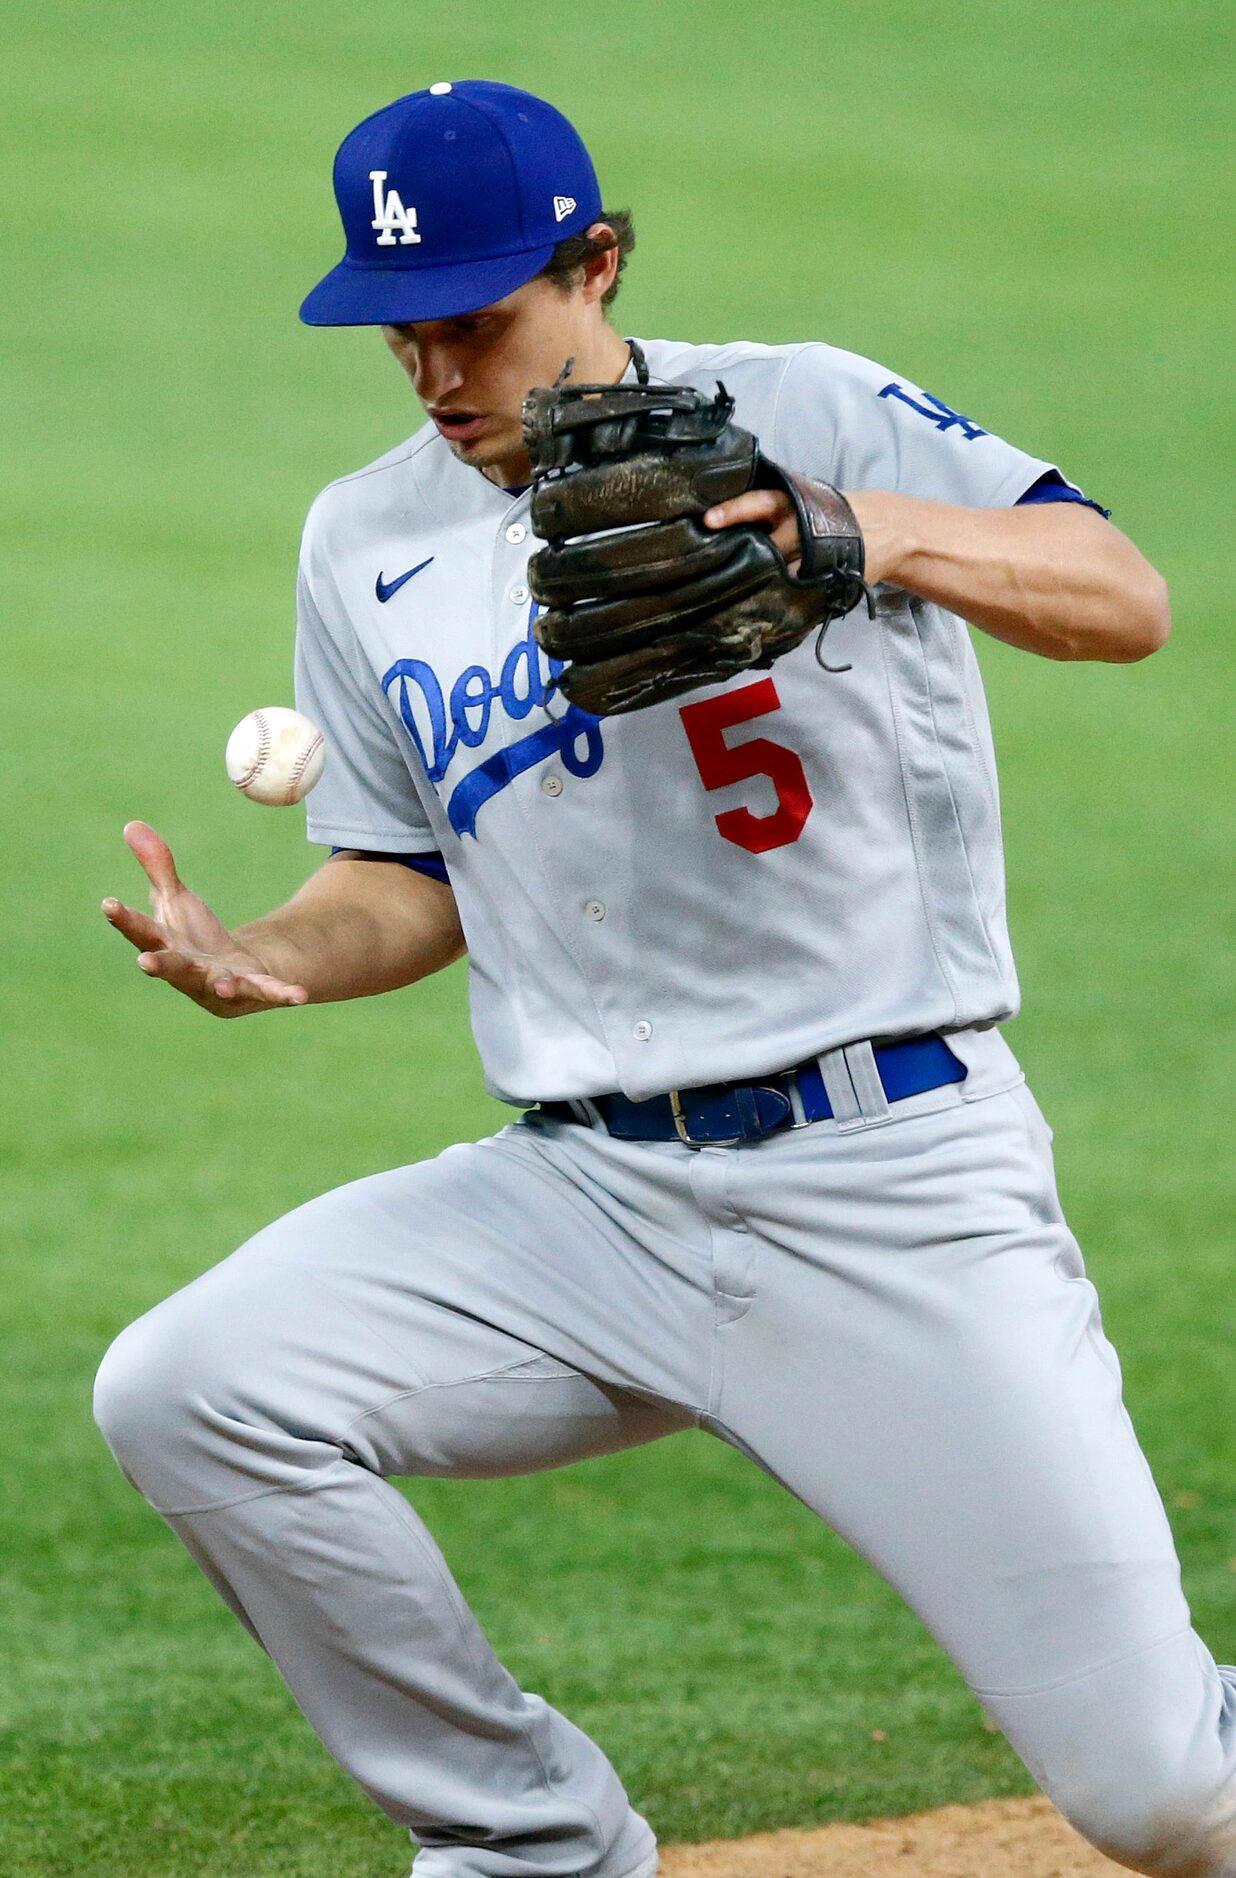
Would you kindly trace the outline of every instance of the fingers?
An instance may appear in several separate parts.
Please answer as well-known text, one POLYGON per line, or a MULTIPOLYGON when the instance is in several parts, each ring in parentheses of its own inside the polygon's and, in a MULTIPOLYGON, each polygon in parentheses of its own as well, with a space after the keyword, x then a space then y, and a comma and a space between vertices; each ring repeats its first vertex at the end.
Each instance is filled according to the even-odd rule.
POLYGON ((239 1015, 263 1009, 303 1005, 309 1001, 305 986, 287 984, 271 975, 227 968, 170 948, 164 944, 157 950, 140 952, 136 963, 147 976, 160 979, 205 1008, 221 1015, 239 1015))
POLYGON ((148 824, 137 820, 127 823, 123 831, 125 841, 145 872, 153 890, 157 892, 171 892, 181 885, 171 850, 165 840, 148 824))
POLYGON ((267 974, 242 972, 226 974, 216 977, 213 986, 214 995, 224 1001, 248 1001, 270 1008, 299 1006, 308 1002, 308 992, 304 986, 287 984, 267 974))
POLYGON ((708 509, 702 518, 709 528, 718 529, 742 524, 759 526, 768 530, 774 543, 791 564, 791 571, 801 552, 797 520, 793 505, 783 491, 768 489, 750 491, 708 509))
POLYGON ((164 980, 186 995, 200 999, 207 994, 209 987, 209 972, 203 962, 168 946, 164 943, 154 949, 138 951, 137 965, 148 976, 164 980))
POLYGON ((114 898, 106 898, 102 903, 102 910, 109 923, 133 945, 143 950, 158 951, 167 946, 168 936, 163 927, 146 915, 114 898))
POLYGON ((788 498, 781 490, 751 490, 708 509, 702 518, 707 527, 717 529, 738 524, 761 524, 775 526, 792 515, 793 511, 788 498))

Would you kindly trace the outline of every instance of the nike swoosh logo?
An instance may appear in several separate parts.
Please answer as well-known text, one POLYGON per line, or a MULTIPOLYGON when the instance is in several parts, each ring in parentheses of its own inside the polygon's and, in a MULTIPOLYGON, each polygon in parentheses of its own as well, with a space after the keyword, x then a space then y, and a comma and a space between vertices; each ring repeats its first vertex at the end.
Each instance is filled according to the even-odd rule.
POLYGON ((389 601, 394 594, 415 575, 429 565, 435 557, 431 556, 398 577, 389 583, 384 582, 381 572, 378 573, 375 585, 376 599, 381 603, 389 601))

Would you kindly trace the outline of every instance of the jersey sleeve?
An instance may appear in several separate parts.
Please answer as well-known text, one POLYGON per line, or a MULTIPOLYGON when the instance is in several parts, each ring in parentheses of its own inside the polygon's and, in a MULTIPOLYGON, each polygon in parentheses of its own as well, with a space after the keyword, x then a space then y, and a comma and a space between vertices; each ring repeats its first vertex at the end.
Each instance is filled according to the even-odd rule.
POLYGON ((326 761, 322 777, 306 800, 308 838, 315 843, 403 855, 437 852, 439 846, 389 722, 384 717, 376 693, 376 682, 326 570, 315 566, 310 517, 298 575, 295 692, 297 708, 319 725, 325 739, 326 761))
POLYGON ((380 852, 363 850, 350 850, 336 845, 332 850, 332 854, 350 853, 353 857, 362 861, 372 861, 398 864, 449 885, 450 879, 444 856, 439 852, 411 853, 380 852))
POLYGON ((786 466, 823 479, 843 489, 880 489, 972 507, 1012 506, 1054 466, 1014 447, 941 399, 868 359, 821 344, 802 347, 792 358, 783 377, 777 401, 771 455, 786 466))
POLYGON ((1058 470, 1052 469, 1036 481, 1018 500, 1018 506, 1046 504, 1061 502, 1080 504, 1094 510, 1108 520, 1112 512, 1059 475, 1058 470))

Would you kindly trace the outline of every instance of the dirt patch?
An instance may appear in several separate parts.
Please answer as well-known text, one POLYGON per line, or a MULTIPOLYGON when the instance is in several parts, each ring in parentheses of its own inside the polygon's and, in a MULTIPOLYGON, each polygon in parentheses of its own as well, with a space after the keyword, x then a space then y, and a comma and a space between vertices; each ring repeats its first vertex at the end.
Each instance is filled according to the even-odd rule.
POLYGON ((662 1878, 1109 1878, 1123 1870, 1087 1845, 1044 1798, 990 1801, 973 1806, 951 1805, 937 1811, 862 1825, 838 1824, 811 1831, 783 1830, 738 1840, 665 1847, 661 1863, 662 1878))

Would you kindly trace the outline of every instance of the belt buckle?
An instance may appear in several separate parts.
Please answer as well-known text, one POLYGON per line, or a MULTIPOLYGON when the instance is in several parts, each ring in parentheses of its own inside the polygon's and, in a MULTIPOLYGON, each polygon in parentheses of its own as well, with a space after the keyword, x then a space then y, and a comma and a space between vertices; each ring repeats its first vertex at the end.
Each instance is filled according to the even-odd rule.
POLYGON ((697 1141, 690 1134, 678 1089, 668 1091, 668 1099, 677 1136, 682 1143, 698 1150, 706 1146, 732 1147, 740 1144, 744 1138, 741 1134, 731 1138, 709 1139, 705 1141, 697 1141))

